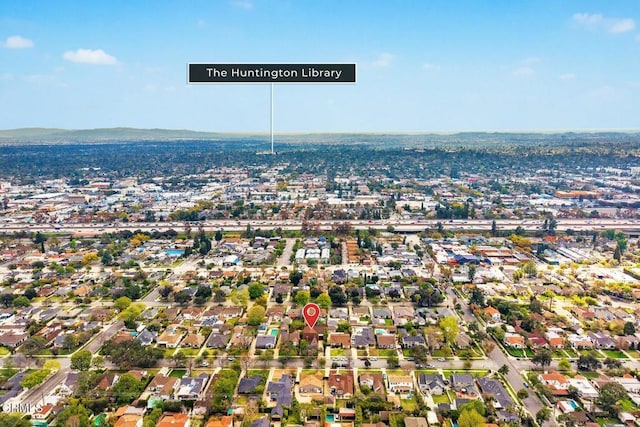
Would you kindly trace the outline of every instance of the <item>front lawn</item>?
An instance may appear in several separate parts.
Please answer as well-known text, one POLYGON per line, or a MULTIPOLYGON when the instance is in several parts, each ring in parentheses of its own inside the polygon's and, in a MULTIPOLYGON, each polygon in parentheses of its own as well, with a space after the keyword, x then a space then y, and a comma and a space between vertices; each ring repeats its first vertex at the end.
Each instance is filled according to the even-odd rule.
POLYGON ((486 370, 481 370, 477 369, 475 370, 442 370, 443 374, 446 379, 449 379, 453 373, 461 374, 470 374, 474 377, 483 377, 488 375, 490 371, 486 370))
POLYGON ((578 374, 588 379, 599 378, 600 376, 601 375, 597 372, 585 371, 578 371, 578 374))
POLYGON ((607 357, 615 359, 625 359, 629 358, 621 351, 617 350, 602 350, 602 351, 607 357))
POLYGON ((330 351, 331 357, 345 356, 345 350, 341 348, 331 348, 330 351))
POLYGON ((447 394, 444 394, 440 395, 432 395, 433 400, 436 405, 440 403, 444 403, 448 404, 451 402, 450 401, 447 394))
POLYGON ((579 356, 577 352, 575 350, 571 349, 566 349, 564 350, 568 357, 572 358, 576 358, 579 356))
POLYGON ((173 369, 169 375, 171 377, 178 378, 182 378, 186 373, 186 369, 173 369))
POLYGON ((189 348, 182 348, 178 351, 183 354, 187 357, 194 357, 198 355, 199 351, 199 349, 189 348))
POLYGON ((393 356, 391 355, 396 355, 397 357, 397 351, 394 349, 380 349, 379 348, 378 353, 381 357, 385 357, 387 358, 393 356))
POLYGON ((414 399, 401 399, 401 405, 404 411, 412 412, 417 409, 417 405, 414 399))
POLYGON ((436 358, 440 357, 449 358, 453 356, 451 349, 447 346, 446 346, 439 349, 433 351, 432 356, 436 358))
POLYGON ((626 350, 626 353, 630 355, 632 357, 638 359, 636 358, 640 358, 640 352, 636 350, 626 350))

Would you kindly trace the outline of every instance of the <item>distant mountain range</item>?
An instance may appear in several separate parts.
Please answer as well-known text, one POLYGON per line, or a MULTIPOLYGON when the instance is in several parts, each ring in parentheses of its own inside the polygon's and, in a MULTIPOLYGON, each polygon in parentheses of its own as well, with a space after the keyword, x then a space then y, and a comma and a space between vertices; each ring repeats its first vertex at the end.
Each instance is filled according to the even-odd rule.
POLYGON ((146 140, 155 141, 165 140, 196 139, 217 140, 223 135, 219 133, 201 132, 186 130, 154 129, 143 129, 119 127, 117 128, 109 128, 87 129, 72 130, 53 128, 25 128, 5 130, 0 130, 0 142, 81 142, 104 141, 142 141, 146 140))
MULTIPOLYGON (((341 133, 276 133, 276 144, 344 144, 351 145, 358 144, 385 147, 392 145, 399 147, 434 148, 438 146, 483 146, 487 147, 505 144, 514 145, 546 145, 551 144, 572 145, 640 142, 640 131, 590 131, 542 132, 524 131, 502 132, 462 132, 458 133, 398 132, 376 133, 351 132, 341 133)), ((203 132, 187 130, 159 129, 145 129, 119 127, 107 128, 70 130, 54 128, 25 128, 6 130, 0 130, 0 144, 5 145, 99 143, 127 142, 196 141, 218 141, 223 144, 240 142, 261 144, 269 141, 268 133, 243 133, 203 132)))

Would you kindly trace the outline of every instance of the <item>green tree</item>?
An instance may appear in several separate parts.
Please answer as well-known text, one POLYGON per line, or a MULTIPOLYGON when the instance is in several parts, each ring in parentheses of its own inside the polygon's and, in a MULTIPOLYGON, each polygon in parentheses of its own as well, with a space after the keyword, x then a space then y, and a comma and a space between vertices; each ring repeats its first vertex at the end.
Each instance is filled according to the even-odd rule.
POLYGON ((90 425, 89 418, 91 413, 88 409, 81 405, 75 404, 76 405, 69 406, 62 411, 60 413, 57 418, 57 425, 68 427, 89 427, 90 425))
POLYGON ((97 370, 103 370, 105 365, 105 361, 103 356, 99 355, 95 355, 92 359, 91 363, 92 367, 96 369, 97 370))
POLYGON ((259 305, 254 305, 248 310, 247 315, 247 323, 252 326, 258 326, 265 321, 265 317, 266 311, 264 307, 259 305))
POLYGON ((343 306, 347 303, 347 296, 344 291, 344 290, 341 286, 335 285, 331 287, 330 286, 328 294, 331 300, 331 304, 338 307, 343 306))
POLYGON ((20 352, 21 352, 29 356, 33 356, 37 354, 43 350, 46 346, 46 342, 44 338, 40 336, 32 336, 24 342, 20 348, 20 352))
POLYGON ((241 306, 246 308, 250 297, 249 292, 247 288, 243 288, 237 292, 236 297, 238 302, 241 306))
POLYGON ((71 368, 80 371, 84 371, 88 370, 91 366, 92 354, 89 350, 80 350, 76 352, 71 356, 71 368))
POLYGON ((469 302, 471 304, 475 304, 482 308, 486 307, 486 303, 484 294, 478 287, 474 286, 472 290, 471 295, 469 302))
POLYGON ((310 298, 310 296, 309 291, 303 290, 299 290, 296 294, 294 299, 295 299, 296 304, 301 307, 305 305, 309 302, 310 298))
POLYGON ((579 370, 594 371, 599 368, 600 368, 601 364, 599 360, 593 352, 588 352, 590 353, 580 355, 577 361, 577 366, 579 370))
POLYGON ((565 358, 562 358, 558 363, 558 369, 561 371, 569 371, 571 368, 571 364, 569 360, 565 358))
POLYGON ((132 301, 131 299, 125 296, 122 296, 115 300, 113 304, 113 307, 120 312, 124 311, 126 309, 131 305, 132 301))
POLYGON ((42 369, 40 370, 34 371, 26 375, 20 383, 21 386, 27 389, 30 389, 42 383, 51 372, 50 370, 46 369, 42 369))
POLYGON ((532 296, 530 300, 529 309, 532 313, 536 313, 541 314, 543 310, 543 306, 541 302, 534 296, 532 296))
POLYGON ((23 418, 22 415, 14 415, 7 413, 0 413, 0 427, 32 427, 32 423, 27 419, 23 418))
POLYGON ((522 268, 525 275, 530 278, 533 278, 537 276, 537 267, 536 263, 532 260, 525 262, 522 268))
POLYGON ((532 363, 539 365, 542 367, 549 366, 552 360, 552 354, 550 350, 545 348, 539 348, 535 353, 531 359, 532 363))
POLYGON ((394 351, 387 359, 387 366, 392 369, 400 367, 399 366, 399 360, 397 355, 394 351))
POLYGON ((28 307, 30 304, 30 300, 25 296, 20 296, 15 299, 14 299, 13 303, 14 307, 28 307))
POLYGON ((289 278, 291 283, 295 286, 299 286, 298 285, 303 277, 303 273, 301 271, 297 271, 297 270, 291 273, 289 278))
POLYGON ((254 282, 249 285, 248 290, 250 299, 254 300, 257 298, 261 297, 264 293, 264 287, 261 283, 255 282, 254 282))
POLYGON ((624 335, 631 335, 635 334, 636 330, 635 326, 633 322, 626 322, 624 325, 623 331, 624 335))
POLYGON ((628 397, 626 390, 622 385, 616 382, 609 382, 602 385, 599 390, 599 395, 595 403, 614 417, 617 413, 619 408, 619 402, 628 397))
POLYGON ((498 372, 503 375, 507 375, 510 369, 508 365, 504 364, 498 369, 498 372))
POLYGON ((61 365, 59 361, 52 359, 51 360, 47 360, 43 365, 43 369, 48 370, 52 372, 58 371, 60 369, 61 365))
POLYGON ((317 297, 316 301, 320 308, 327 309, 331 306, 331 300, 330 296, 326 293, 322 293, 317 297))
POLYGON ((525 389, 519 389, 517 393, 517 397, 521 400, 528 398, 529 394, 527 390, 525 389))
POLYGON ((439 325, 442 330, 445 341, 449 344, 454 343, 457 336, 459 332, 459 327, 458 320, 453 316, 448 316, 440 319, 439 325))
POLYGON ((485 421, 484 417, 473 408, 465 408, 460 414, 458 420, 458 427, 480 427, 484 425, 485 421))
POLYGON ((536 421, 539 425, 541 425, 545 422, 549 420, 551 416, 551 410, 548 408, 544 407, 537 411, 535 415, 536 421))
POLYGON ((130 374, 126 373, 121 375, 119 380, 112 388, 112 394, 118 404, 127 404, 132 402, 141 393, 144 388, 144 383, 130 374))
POLYGON ((37 232, 34 238, 34 243, 40 245, 40 250, 43 254, 45 252, 45 248, 44 243, 46 242, 47 238, 45 235, 39 232, 37 232))
POLYGON ((174 294, 174 300, 176 303, 184 305, 191 301, 192 298, 190 293, 185 290, 181 290, 174 294))
POLYGON ((223 233, 221 229, 218 229, 215 234, 214 238, 217 242, 221 241, 223 237, 223 233))

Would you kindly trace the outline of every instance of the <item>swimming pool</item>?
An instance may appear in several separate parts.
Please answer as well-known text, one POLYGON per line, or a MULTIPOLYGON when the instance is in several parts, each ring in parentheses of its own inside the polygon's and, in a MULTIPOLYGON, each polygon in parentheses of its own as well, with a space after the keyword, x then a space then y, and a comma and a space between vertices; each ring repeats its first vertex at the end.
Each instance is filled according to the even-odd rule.
POLYGON ((384 329, 376 328, 375 330, 374 328, 374 333, 377 334, 383 335, 386 334, 386 330, 384 329))
POLYGON ((277 336, 278 334, 278 330, 276 329, 272 329, 270 332, 271 335, 273 336, 277 336))
POLYGON ((326 417, 326 422, 333 423, 335 419, 334 414, 327 414, 326 417))
POLYGON ((168 256, 176 256, 178 257, 183 255, 184 254, 184 250, 176 249, 167 249, 164 253, 168 256))

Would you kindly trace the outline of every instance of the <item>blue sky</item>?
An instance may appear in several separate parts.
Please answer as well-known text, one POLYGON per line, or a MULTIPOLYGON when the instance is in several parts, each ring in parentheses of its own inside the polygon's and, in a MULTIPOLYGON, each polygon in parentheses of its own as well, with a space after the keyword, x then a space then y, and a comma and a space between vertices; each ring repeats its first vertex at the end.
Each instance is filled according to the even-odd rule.
POLYGON ((0 129, 27 127, 94 128, 120 126, 242 132, 265 132, 269 130, 269 86, 257 85, 186 85, 187 62, 357 62, 359 83, 352 85, 284 85, 275 87, 275 132, 363 131, 367 132, 416 131, 612 129, 640 129, 640 1, 539 0, 451 1, 277 1, 273 0, 167 1, 47 1, 1 0, 0 5, 0 129))

